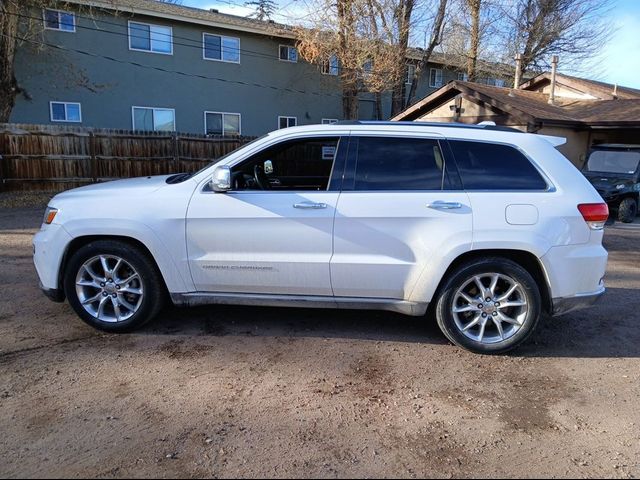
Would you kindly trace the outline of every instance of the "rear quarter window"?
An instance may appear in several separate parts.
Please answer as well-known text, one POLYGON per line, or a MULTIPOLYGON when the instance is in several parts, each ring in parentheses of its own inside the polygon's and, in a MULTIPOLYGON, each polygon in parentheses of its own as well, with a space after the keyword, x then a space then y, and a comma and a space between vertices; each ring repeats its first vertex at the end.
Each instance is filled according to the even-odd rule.
POLYGON ((514 147, 508 145, 468 141, 449 140, 461 178, 464 190, 546 190, 548 187, 547 183, 525 155, 514 147))

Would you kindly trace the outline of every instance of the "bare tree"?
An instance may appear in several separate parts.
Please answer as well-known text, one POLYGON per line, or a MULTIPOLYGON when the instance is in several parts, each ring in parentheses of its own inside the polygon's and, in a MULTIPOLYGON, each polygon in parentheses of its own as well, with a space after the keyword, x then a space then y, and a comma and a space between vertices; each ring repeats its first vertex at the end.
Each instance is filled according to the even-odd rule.
POLYGON ((372 13, 383 7, 375 0, 320 0, 320 3, 310 6, 313 16, 313 26, 296 27, 297 43, 300 56, 308 62, 317 64, 328 73, 339 77, 342 89, 343 115, 344 119, 357 119, 359 112, 359 94, 364 91, 375 95, 388 90, 398 83, 398 79, 402 74, 396 44, 388 41, 389 36, 394 34, 393 27, 386 23, 387 16, 378 17, 378 21, 372 21, 372 13))
POLYGON ((611 0, 514 0, 511 5, 507 4, 505 10, 507 33, 504 37, 504 48, 511 59, 516 53, 521 53, 523 70, 538 71, 549 69, 551 56, 557 54, 563 56, 563 64, 578 67, 591 60, 595 53, 602 48, 610 36, 611 26, 605 19, 612 5, 611 0))
POLYGON ((469 10, 469 14, 471 19, 471 26, 469 40, 469 46, 467 56, 467 65, 466 72, 469 81, 476 81, 478 56, 480 49, 480 19, 482 4, 482 0, 466 0, 467 6, 469 10))
POLYGON ((261 21, 268 20, 274 15, 277 10, 277 4, 272 0, 253 0, 245 3, 245 6, 250 7, 254 7, 255 11, 251 14, 249 16, 257 19, 261 21))
MULTIPOLYGON (((17 48, 21 37, 28 34, 28 32, 19 32, 20 25, 28 24, 26 28, 35 23, 28 20, 33 13, 46 6, 49 2, 42 0, 0 0, 0 122, 8 122, 15 103, 16 96, 22 92, 15 75, 14 61, 17 48)), ((42 20, 36 28, 42 28, 42 20)))
POLYGON ((438 5, 436 13, 433 20, 428 44, 424 50, 422 57, 416 66, 412 79, 410 89, 406 97, 404 108, 406 108, 412 104, 418 85, 422 71, 426 71, 427 66, 432 55, 435 49, 442 43, 443 39, 445 20, 447 12, 448 0, 438 0, 438 5))

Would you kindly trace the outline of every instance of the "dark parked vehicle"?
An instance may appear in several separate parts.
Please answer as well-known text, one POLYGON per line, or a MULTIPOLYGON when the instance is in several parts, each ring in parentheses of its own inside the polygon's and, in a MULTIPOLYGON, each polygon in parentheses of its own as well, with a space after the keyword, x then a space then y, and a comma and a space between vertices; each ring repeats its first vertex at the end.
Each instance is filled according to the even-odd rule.
POLYGON ((617 211, 617 219, 627 224, 633 222, 637 215, 640 192, 640 145, 603 144, 593 147, 584 166, 583 173, 596 189, 612 210, 617 211))

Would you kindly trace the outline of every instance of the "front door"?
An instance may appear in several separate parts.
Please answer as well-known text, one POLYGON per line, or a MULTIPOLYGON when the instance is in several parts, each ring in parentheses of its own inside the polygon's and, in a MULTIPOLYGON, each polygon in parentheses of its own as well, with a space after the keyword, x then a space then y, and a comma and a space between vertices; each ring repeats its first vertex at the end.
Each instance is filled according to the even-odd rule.
POLYGON ((426 302, 426 298, 412 298, 411 293, 423 275, 429 275, 429 264, 442 252, 450 251, 452 245, 472 245, 472 214, 467 194, 459 188, 457 173, 447 167, 441 141, 436 137, 352 137, 344 186, 337 207, 334 236, 334 254, 331 264, 333 290, 337 297, 378 298, 426 302))
POLYGON ((333 251, 333 222, 340 188, 331 181, 332 169, 343 143, 339 137, 314 137, 281 142, 253 155, 232 168, 233 190, 226 193, 214 193, 205 188, 195 193, 187 213, 187 241, 189 261, 193 278, 197 291, 206 292, 332 296, 329 262, 333 251))

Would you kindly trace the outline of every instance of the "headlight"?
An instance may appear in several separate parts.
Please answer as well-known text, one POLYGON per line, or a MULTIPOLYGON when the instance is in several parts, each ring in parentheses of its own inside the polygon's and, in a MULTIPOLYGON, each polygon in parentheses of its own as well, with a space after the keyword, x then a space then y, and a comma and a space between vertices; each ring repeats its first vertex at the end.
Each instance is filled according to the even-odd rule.
POLYGON ((58 209, 50 207, 47 207, 45 211, 43 222, 44 224, 48 225, 52 223, 56 216, 58 212, 58 209))

